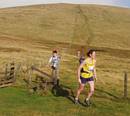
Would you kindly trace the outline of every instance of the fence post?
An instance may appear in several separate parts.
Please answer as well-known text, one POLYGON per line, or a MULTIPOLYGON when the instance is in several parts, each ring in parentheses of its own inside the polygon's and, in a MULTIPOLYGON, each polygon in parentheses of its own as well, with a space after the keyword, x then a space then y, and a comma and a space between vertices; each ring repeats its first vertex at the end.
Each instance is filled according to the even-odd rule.
POLYGON ((10 62, 10 74, 9 79, 13 79, 15 75, 14 76, 15 69, 15 65, 13 61, 11 64, 10 62))
POLYGON ((124 97, 126 100, 127 96, 127 91, 128 93, 127 88, 128 90, 128 84, 127 86, 128 82, 128 79, 127 74, 128 73, 124 72, 124 97))

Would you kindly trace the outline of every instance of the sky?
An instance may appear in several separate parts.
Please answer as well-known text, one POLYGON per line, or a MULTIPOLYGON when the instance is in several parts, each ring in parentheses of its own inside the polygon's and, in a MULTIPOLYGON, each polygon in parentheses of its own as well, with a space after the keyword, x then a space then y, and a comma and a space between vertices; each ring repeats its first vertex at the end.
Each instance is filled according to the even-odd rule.
POLYGON ((107 5, 118 6, 122 7, 126 7, 130 8, 130 0, 0 0, 0 8, 12 7, 19 6, 31 5, 40 4, 56 3, 67 3, 82 4, 94 4, 107 5))

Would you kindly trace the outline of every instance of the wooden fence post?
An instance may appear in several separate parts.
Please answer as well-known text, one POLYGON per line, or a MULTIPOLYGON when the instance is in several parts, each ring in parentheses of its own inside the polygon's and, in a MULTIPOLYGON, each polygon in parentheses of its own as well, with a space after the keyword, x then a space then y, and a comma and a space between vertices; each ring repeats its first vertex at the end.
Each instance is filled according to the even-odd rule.
POLYGON ((15 70, 15 66, 13 61, 10 65, 10 75, 9 79, 13 79, 15 75, 14 74, 15 70))
POLYGON ((128 90, 128 84, 127 86, 128 82, 128 79, 127 74, 128 73, 124 72, 124 98, 126 99, 128 94, 127 91, 128 93, 127 88, 128 90))

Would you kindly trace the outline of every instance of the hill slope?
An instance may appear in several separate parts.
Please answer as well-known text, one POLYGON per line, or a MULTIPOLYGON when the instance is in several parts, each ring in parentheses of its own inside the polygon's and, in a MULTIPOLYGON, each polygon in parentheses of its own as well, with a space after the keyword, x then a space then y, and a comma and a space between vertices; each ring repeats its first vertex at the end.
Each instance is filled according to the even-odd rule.
MULTIPOLYGON (((78 115, 84 116, 85 112, 86 114, 94 116, 98 115, 105 116, 109 115, 120 116, 124 115, 125 116, 130 114, 129 107, 130 109, 130 103, 129 99, 123 101, 123 77, 124 71, 128 72, 129 77, 130 65, 130 32, 129 34, 130 26, 130 9, 127 9, 115 7, 102 6, 94 5, 81 5, 59 4, 53 4, 49 5, 38 5, 34 6, 0 9, 0 69, 4 70, 3 66, 8 62, 14 61, 23 64, 41 64, 44 70, 49 70, 43 66, 47 63, 52 49, 58 49, 62 57, 61 62, 61 68, 60 72, 61 82, 64 86, 71 88, 75 94, 77 87, 76 73, 78 62, 76 55, 77 50, 84 49, 85 54, 88 48, 93 48, 97 50, 97 74, 98 80, 96 84, 96 89, 95 94, 93 98, 94 103, 91 107, 86 110, 86 107, 80 106, 75 106, 67 97, 63 95, 55 96, 51 93, 45 97, 43 97, 36 95, 29 96, 25 89, 20 87, 16 88, 10 88, 0 89, 0 105, 3 109, 0 109, 0 115, 18 115, 16 114, 25 115, 51 115, 65 115, 80 116, 78 115), (54 107, 50 109, 53 103, 54 107), (8 112, 4 109, 8 108, 8 112)), ((81 96, 82 102, 86 93, 84 92, 81 96)), ((128 97, 130 97, 130 90, 128 90, 128 97)), ((130 88, 130 84, 127 87, 130 88)), ((128 82, 130 83, 130 79, 128 82)))
POLYGON ((130 9, 126 9, 114 7, 101 6, 91 5, 77 5, 57 4, 53 4, 51 5, 44 5, 38 6, 22 7, 6 9, 1 9, 0 12, 0 32, 1 34, 5 34, 23 37, 27 39, 30 38, 38 41, 47 40, 65 42, 71 42, 79 44, 85 44, 89 41, 90 45, 102 47, 108 47, 115 48, 128 49, 129 51, 130 41, 130 32, 129 34, 130 26, 130 9))

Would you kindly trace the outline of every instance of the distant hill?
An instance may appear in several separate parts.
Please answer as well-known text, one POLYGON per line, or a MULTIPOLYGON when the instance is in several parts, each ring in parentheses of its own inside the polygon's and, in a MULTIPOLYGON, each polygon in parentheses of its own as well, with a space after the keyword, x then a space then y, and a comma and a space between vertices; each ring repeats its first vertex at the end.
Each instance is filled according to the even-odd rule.
POLYGON ((39 41, 40 43, 44 41, 52 41, 68 43, 76 44, 81 45, 88 45, 98 47, 104 47, 108 48, 121 49, 130 50, 130 31, 129 33, 130 27, 130 9, 123 8, 117 7, 104 6, 94 5, 82 5, 60 4, 51 4, 49 5, 38 5, 34 6, 22 7, 10 8, 0 9, 0 36, 4 35, 20 37, 24 38, 25 40, 28 39, 33 42, 33 40, 39 41))

